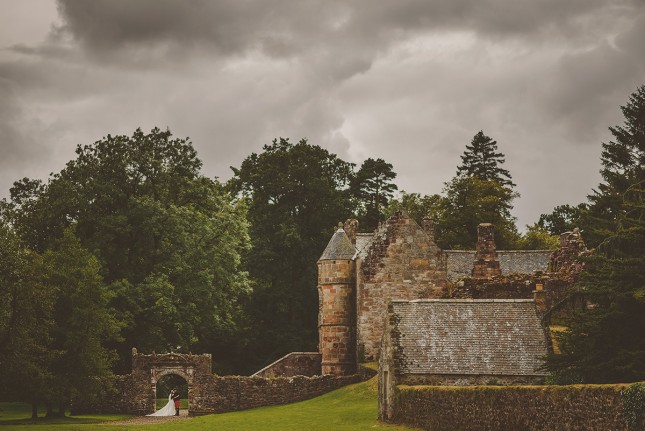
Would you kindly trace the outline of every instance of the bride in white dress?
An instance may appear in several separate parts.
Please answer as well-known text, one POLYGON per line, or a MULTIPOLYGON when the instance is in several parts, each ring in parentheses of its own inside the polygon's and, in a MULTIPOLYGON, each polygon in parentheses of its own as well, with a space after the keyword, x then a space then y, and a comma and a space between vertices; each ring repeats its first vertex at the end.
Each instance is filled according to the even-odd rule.
POLYGON ((164 407, 157 411, 151 414, 145 416, 174 416, 176 412, 175 407, 174 400, 172 399, 173 395, 174 395, 172 390, 168 398, 168 402, 164 407))

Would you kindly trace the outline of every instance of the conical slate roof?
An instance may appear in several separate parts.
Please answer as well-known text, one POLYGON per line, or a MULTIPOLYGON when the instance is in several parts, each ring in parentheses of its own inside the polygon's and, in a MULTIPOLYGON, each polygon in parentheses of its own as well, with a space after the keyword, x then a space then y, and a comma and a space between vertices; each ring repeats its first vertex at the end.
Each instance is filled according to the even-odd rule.
POLYGON ((343 229, 339 228, 334 234, 328 244, 319 260, 329 260, 352 259, 356 253, 356 249, 343 229))

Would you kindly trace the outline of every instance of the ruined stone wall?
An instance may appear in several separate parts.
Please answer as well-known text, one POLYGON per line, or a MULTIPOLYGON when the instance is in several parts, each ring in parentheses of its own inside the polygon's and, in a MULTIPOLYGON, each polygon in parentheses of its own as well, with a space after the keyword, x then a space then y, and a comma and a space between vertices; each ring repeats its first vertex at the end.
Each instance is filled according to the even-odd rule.
POLYGON ((321 375, 321 354, 317 352, 291 352, 268 366, 253 374, 253 376, 266 378, 302 376, 312 376, 321 375))
POLYGON ((575 279, 571 274, 516 274, 496 276, 490 279, 479 279, 465 278, 456 283, 452 283, 445 289, 443 298, 460 299, 535 299, 535 291, 538 285, 542 285, 542 298, 544 302, 543 306, 545 311, 551 309, 554 305, 558 304, 567 297, 567 290, 574 283, 575 279))
POLYGON ((391 217, 386 224, 376 231, 370 247, 363 259, 357 262, 357 351, 359 362, 374 360, 378 355, 387 305, 392 299, 402 299, 407 300, 438 297, 447 284, 445 265, 441 251, 428 234, 412 219, 403 212, 399 212, 391 217))
POLYGON ((627 431, 623 410, 621 393, 628 385, 610 385, 532 386, 495 387, 491 386, 459 387, 398 386, 396 400, 393 410, 392 422, 399 423, 428 430, 451 430, 474 431, 496 430, 549 431, 556 430, 579 431, 598 431, 602 430, 627 431))

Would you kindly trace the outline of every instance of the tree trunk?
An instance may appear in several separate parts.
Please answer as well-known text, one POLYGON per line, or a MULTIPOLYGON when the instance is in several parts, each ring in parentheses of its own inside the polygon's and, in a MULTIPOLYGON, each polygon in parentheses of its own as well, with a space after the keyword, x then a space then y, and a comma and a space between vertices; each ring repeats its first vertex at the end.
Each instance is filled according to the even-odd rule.
POLYGON ((67 406, 65 401, 59 401, 58 412, 58 417, 65 417, 66 411, 66 406, 67 406))
POLYGON ((31 404, 32 409, 31 418, 33 419, 37 419, 38 415, 38 407, 37 402, 33 401, 31 404))
POLYGON ((54 416, 51 402, 47 402, 46 405, 46 416, 47 418, 51 418, 54 416))

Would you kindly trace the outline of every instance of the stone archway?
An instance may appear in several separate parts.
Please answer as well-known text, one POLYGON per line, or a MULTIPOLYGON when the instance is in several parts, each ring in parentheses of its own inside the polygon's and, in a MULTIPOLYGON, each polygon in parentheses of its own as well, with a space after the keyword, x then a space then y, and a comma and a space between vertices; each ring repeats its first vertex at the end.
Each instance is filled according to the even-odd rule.
POLYGON ((210 354, 195 355, 174 353, 164 354, 140 354, 133 347, 132 356, 132 375, 134 386, 139 388, 138 410, 147 414, 155 411, 157 382, 164 376, 172 374, 182 377, 188 383, 188 398, 189 410, 193 410, 189 406, 195 406, 195 395, 203 392, 202 385, 211 377, 212 359, 210 354))

